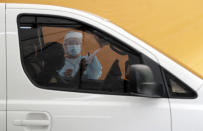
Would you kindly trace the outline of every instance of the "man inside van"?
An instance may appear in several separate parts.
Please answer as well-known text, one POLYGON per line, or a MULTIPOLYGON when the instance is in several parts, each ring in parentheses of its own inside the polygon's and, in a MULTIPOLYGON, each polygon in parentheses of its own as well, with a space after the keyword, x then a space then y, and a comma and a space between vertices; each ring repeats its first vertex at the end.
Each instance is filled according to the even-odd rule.
POLYGON ((82 69, 82 78, 89 79, 98 79, 101 77, 102 71, 102 67, 99 61, 96 56, 96 53, 101 49, 96 50, 93 54, 89 55, 89 54, 85 56, 81 56, 82 43, 83 35, 81 32, 72 31, 67 33, 64 38, 64 42, 65 58, 65 63, 63 67, 58 72, 61 77, 68 80, 72 78, 82 69))

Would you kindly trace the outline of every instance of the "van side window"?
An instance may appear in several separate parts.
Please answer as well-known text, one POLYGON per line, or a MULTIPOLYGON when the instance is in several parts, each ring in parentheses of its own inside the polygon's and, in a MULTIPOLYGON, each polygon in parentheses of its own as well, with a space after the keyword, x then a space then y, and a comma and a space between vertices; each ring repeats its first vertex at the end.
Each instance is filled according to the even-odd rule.
POLYGON ((165 73, 167 83, 169 90, 169 94, 170 98, 196 98, 197 96, 196 92, 194 91, 188 86, 177 78, 167 71, 164 71, 165 73))
POLYGON ((155 81, 161 85, 165 92, 165 89, 159 65, 154 62, 143 54, 126 46, 124 43, 95 28, 83 23, 65 18, 61 18, 53 16, 29 15, 24 14, 18 17, 18 26, 19 32, 22 64, 25 72, 29 78, 36 86, 41 88, 58 90, 69 91, 84 92, 97 93, 112 94, 131 95, 131 91, 128 84, 129 70, 130 66, 134 64, 139 64, 148 65, 151 69, 155 77, 155 81))

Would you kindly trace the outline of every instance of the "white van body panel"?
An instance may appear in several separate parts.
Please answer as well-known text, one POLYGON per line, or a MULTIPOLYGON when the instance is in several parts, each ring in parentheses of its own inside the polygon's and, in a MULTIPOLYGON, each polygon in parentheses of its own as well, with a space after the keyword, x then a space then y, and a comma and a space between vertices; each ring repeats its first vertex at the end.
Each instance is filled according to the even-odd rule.
POLYGON ((202 120, 203 122, 203 88, 201 88, 198 92, 198 97, 195 99, 170 99, 170 103, 172 116, 172 128, 173 126, 172 130, 175 131, 202 131, 203 129, 202 120))
POLYGON ((0 27, 0 61, 1 59, 0 66, 0 131, 6 131, 6 61, 5 44, 5 4, 1 3, 0 6, 0 24, 1 22, 0 27))
MULTIPOLYGON (((29 113, 36 112, 40 114, 50 114, 51 131, 126 131, 124 130, 132 131, 136 130, 143 131, 171 131, 171 122, 169 102, 168 98, 159 98, 155 99, 142 97, 130 96, 121 96, 97 94, 67 92, 41 89, 34 86, 29 80, 23 70, 20 56, 18 32, 16 19, 19 14, 26 13, 47 14, 73 18, 82 21, 84 21, 95 26, 120 39, 129 45, 143 53, 158 63, 158 60, 152 53, 156 51, 148 51, 149 46, 142 45, 141 41, 136 42, 136 38, 131 39, 131 36, 121 29, 106 21, 93 15, 71 9, 52 6, 29 5, 17 4, 7 4, 7 23, 6 27, 7 31, 7 73, 8 77, 7 79, 8 83, 7 87, 8 93, 7 107, 8 111, 7 116, 7 131, 22 131, 24 126, 17 126, 14 124, 16 120, 25 120, 29 113)), ((200 83, 200 79, 195 81, 200 83)), ((196 77, 192 74, 189 75, 196 77)))
MULTIPOLYGON (((60 12, 59 15, 64 13, 62 12, 67 12, 73 15, 77 15, 77 17, 83 19, 85 22, 89 23, 90 20, 98 27, 103 30, 110 33, 114 36, 121 39, 123 41, 127 44, 128 44, 132 47, 142 52, 146 55, 152 59, 157 62, 158 61, 160 65, 173 74, 182 81, 188 85, 195 90, 198 90, 203 83, 203 80, 188 70, 178 64, 169 58, 139 39, 132 35, 127 32, 121 28, 102 18, 82 11, 80 11, 73 9, 55 6, 48 6, 42 5, 28 4, 30 5, 24 4, 8 4, 7 7, 9 9, 37 9, 35 8, 42 10, 50 10, 60 12)), ((47 14, 49 14, 48 11, 47 14)))

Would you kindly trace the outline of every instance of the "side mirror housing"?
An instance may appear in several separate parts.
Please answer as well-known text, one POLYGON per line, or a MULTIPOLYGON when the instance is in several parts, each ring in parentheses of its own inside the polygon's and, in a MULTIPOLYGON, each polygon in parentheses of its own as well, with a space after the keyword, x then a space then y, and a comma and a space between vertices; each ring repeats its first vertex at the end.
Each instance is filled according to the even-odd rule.
POLYGON ((135 64, 130 66, 129 78, 130 92, 135 95, 139 96, 150 97, 162 97, 163 95, 163 90, 162 86, 154 81, 154 76, 152 71, 149 66, 140 64, 135 64))

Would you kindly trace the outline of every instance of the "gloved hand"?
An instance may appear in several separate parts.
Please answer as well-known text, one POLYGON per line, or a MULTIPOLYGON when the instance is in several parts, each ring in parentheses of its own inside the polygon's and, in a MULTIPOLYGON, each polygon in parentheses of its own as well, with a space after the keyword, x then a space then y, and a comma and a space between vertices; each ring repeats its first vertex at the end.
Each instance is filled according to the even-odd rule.
POLYGON ((70 78, 72 74, 73 70, 72 69, 68 69, 64 72, 64 76, 67 76, 65 77, 70 78))

